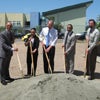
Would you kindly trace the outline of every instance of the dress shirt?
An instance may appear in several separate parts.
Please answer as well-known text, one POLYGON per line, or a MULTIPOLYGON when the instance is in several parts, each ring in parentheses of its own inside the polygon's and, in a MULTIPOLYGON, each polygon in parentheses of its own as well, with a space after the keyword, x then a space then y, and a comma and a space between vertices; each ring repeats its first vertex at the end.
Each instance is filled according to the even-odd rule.
POLYGON ((53 28, 49 29, 50 28, 46 27, 45 28, 44 27, 40 33, 39 37, 40 41, 44 41, 42 42, 46 45, 47 38, 48 36, 48 31, 49 33, 49 45, 51 46, 55 46, 58 38, 58 34, 57 30, 53 28))
POLYGON ((34 38, 32 38, 31 41, 34 45, 34 38))
POLYGON ((88 37, 89 41, 89 46, 88 50, 92 50, 97 44, 99 42, 100 34, 100 33, 98 29, 94 29, 92 32, 90 27, 87 31, 87 33, 86 37, 88 37))

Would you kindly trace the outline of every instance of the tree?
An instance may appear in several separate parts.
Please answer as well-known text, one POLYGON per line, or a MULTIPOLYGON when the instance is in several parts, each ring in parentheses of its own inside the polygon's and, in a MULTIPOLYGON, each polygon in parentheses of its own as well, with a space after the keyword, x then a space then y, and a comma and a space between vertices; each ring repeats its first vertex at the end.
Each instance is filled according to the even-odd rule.
POLYGON ((0 32, 4 31, 5 29, 5 27, 0 27, 0 32))
POLYGON ((100 22, 100 16, 99 14, 96 20, 96 22, 100 22))
POLYGON ((49 16, 45 18, 49 19, 47 20, 51 20, 55 21, 55 17, 53 16, 49 16))
POLYGON ((54 24, 54 28, 58 30, 58 33, 60 33, 62 28, 64 27, 59 23, 58 24, 54 24))
POLYGON ((96 26, 99 31, 100 31, 100 14, 97 18, 96 23, 97 21, 97 25, 96 26))
POLYGON ((40 32, 42 28, 40 25, 38 26, 36 26, 37 33, 41 33, 40 32))
POLYGON ((100 31, 100 21, 99 24, 98 22, 96 26, 99 31, 100 31))

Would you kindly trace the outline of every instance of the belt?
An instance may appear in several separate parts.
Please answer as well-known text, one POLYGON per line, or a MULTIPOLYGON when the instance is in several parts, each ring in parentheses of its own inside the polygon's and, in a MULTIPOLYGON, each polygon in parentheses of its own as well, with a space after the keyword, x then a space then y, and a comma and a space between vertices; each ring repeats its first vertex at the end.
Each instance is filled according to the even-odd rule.
MULTIPOLYGON (((48 48, 50 45, 46 46, 46 45, 44 46, 48 48)), ((54 47, 56 46, 51 46, 54 47)))

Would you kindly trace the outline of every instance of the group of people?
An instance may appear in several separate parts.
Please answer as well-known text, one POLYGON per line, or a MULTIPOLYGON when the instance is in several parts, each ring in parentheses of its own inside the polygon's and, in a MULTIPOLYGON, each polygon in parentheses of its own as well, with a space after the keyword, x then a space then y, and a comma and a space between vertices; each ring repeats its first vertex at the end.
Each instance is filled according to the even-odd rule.
MULTIPOLYGON (((48 73, 47 74, 51 72, 52 74, 54 71, 54 64, 55 50, 55 46, 57 42, 58 37, 58 33, 56 29, 53 27, 54 23, 52 20, 49 20, 46 27, 42 28, 42 29, 39 35, 36 34, 36 30, 37 29, 33 28, 30 30, 30 34, 26 40, 25 38, 25 46, 27 46, 27 76, 29 76, 33 73, 35 77, 36 73, 37 63, 38 57, 38 55, 39 41, 43 48, 43 57, 44 73, 48 73), (32 73, 32 62, 34 66, 34 72, 32 73), (33 60, 35 61, 32 61, 33 60)), ((6 85, 9 81, 13 81, 14 79, 11 78, 9 72, 9 66, 11 58, 12 54, 13 56, 13 51, 18 51, 18 48, 14 48, 12 47, 12 43, 14 43, 14 35, 11 30, 12 26, 12 25, 9 21, 6 25, 6 30, 0 33, 0 80, 3 85, 6 85)), ((86 53, 87 57, 86 64, 86 70, 84 74, 87 75, 89 75, 88 79, 90 80, 94 79, 94 73, 96 64, 97 50, 98 43, 100 38, 100 34, 98 30, 95 26, 96 24, 95 20, 91 19, 89 21, 89 28, 87 31, 86 39, 87 41, 87 46, 86 53)), ((65 69, 66 73, 70 73, 73 74, 74 72, 74 63, 76 44, 76 36, 74 32, 73 31, 73 26, 72 24, 68 24, 67 26, 67 30, 66 30, 62 46, 63 50, 64 48, 65 64, 65 69)))

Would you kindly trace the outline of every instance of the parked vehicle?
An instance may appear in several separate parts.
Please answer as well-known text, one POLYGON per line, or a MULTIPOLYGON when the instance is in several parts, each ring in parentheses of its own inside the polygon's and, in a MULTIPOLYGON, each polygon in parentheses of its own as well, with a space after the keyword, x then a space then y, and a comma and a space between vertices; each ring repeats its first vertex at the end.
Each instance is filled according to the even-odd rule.
POLYGON ((22 33, 16 33, 14 34, 15 38, 21 38, 26 34, 22 33))
POLYGON ((85 40, 85 37, 87 32, 81 32, 83 33, 78 33, 76 34, 76 38, 79 40, 85 40))
POLYGON ((59 33, 58 35, 58 39, 63 39, 64 37, 64 33, 59 33))

